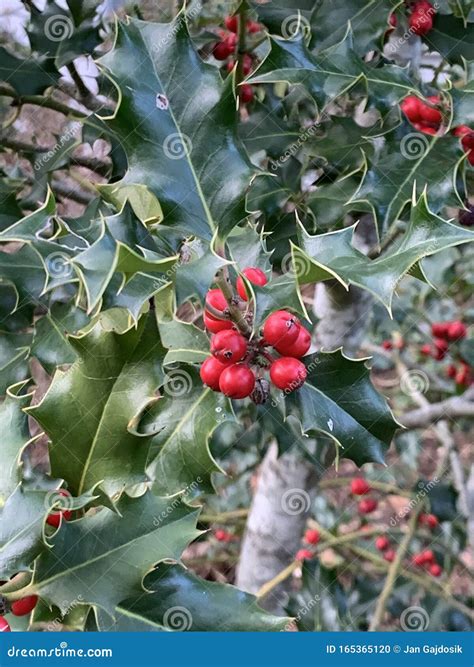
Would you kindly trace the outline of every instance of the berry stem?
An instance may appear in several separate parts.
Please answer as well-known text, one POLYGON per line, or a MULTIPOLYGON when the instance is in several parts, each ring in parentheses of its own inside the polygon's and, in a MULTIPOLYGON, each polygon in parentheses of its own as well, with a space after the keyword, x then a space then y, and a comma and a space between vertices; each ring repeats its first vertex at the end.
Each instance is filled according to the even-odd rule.
POLYGON ((221 311, 220 311, 212 306, 211 304, 207 303, 206 303, 205 307, 205 311, 214 316, 215 318, 220 319, 227 319, 226 316, 225 312, 221 311))
POLYGON ((230 316, 230 319, 234 322, 241 333, 248 338, 252 335, 252 327, 249 325, 244 316, 235 302, 235 294, 228 278, 228 274, 227 267, 224 267, 217 275, 215 282, 217 286, 222 292, 227 302, 230 316))

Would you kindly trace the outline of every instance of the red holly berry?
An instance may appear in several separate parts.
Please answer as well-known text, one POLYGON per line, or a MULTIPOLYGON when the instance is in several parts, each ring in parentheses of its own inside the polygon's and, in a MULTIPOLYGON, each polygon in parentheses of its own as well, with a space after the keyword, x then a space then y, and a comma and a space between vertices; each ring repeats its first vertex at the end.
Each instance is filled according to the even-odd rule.
POLYGON ((432 324, 431 329, 432 335, 437 338, 447 338, 448 331, 450 324, 449 322, 438 322, 432 324))
POLYGON ((2 616, 0 616, 0 632, 10 632, 11 630, 10 626, 7 620, 2 616))
POLYGON ((364 495, 370 492, 371 488, 368 482, 364 479, 360 477, 352 478, 351 485, 351 493, 355 495, 364 495))
POLYGON ((457 373, 457 369, 455 365, 454 364, 450 364, 446 369, 446 374, 448 378, 452 378, 453 379, 456 377, 457 373))
POLYGON ((421 101, 415 96, 411 95, 404 98, 400 104, 401 109, 406 116, 409 121, 413 123, 421 121, 421 109, 420 111, 421 101))
POLYGON ((461 143, 463 147, 463 149, 467 152, 473 149, 474 149, 474 131, 470 129, 469 132, 465 132, 462 136, 461 143))
POLYGON ((376 510, 378 504, 375 499, 368 498, 360 501, 358 505, 358 509, 359 513, 363 514, 367 514, 371 513, 376 510))
POLYGON ((216 539, 217 540, 221 542, 228 542, 232 541, 233 537, 233 535, 225 530, 221 529, 217 529, 214 534, 214 535, 216 539))
POLYGON ((444 359, 447 353, 448 349, 448 343, 445 339, 435 338, 434 341, 434 347, 432 351, 432 355, 436 360, 440 360, 444 359))
POLYGON ((310 550, 306 549, 300 549, 296 554, 295 556, 295 560, 300 561, 312 559, 314 555, 310 550))
POLYGON ((439 577, 442 573, 442 569, 440 565, 436 563, 433 563, 429 568, 429 572, 432 576, 437 577, 439 577))
POLYGON ((295 342, 298 337, 300 329, 300 323, 297 317, 286 311, 282 310, 278 310, 271 314, 267 319, 263 328, 263 335, 266 342, 273 346, 280 344, 290 344, 295 342))
POLYGON ((375 542, 375 546, 377 550, 381 551, 385 551, 389 546, 389 540, 385 535, 381 535, 376 538, 375 542))
MULTIPOLYGON (((268 280, 264 272, 260 269, 256 267, 246 267, 242 272, 249 282, 256 285, 263 286, 267 284, 268 280)), ((246 301, 248 300, 244 282, 240 276, 238 276, 236 284, 237 290, 241 298, 246 301)))
POLYGON ((245 104, 252 102, 254 98, 254 92, 252 86, 244 83, 240 86, 239 91, 239 97, 241 101, 245 104))
POLYGON ((393 345, 392 341, 388 340, 384 340, 382 343, 382 348, 386 350, 391 350, 393 349, 393 345))
POLYGON ((464 386, 469 386, 472 380, 471 371, 470 367, 465 363, 461 361, 461 365, 456 375, 455 380, 456 384, 464 386))
POLYGON ((247 24, 247 31, 250 33, 256 33, 261 31, 262 30, 262 26, 258 23, 253 21, 248 21, 247 24))
POLYGON ((212 50, 213 55, 216 59, 221 61, 225 60, 232 54, 234 50, 227 41, 224 40, 215 44, 212 50))
MULTIPOLYGON (((64 511, 53 512, 49 514, 46 520, 46 523, 51 526, 57 528, 60 524, 62 517, 66 522, 70 519, 72 515, 72 511, 68 510, 62 510, 64 511)), ((65 497, 71 497, 71 494, 65 489, 58 489, 58 495, 65 497)))
POLYGON ((31 595, 11 603, 11 613, 17 616, 24 616, 28 614, 33 610, 36 605, 38 601, 38 596, 34 595, 31 595))
POLYGON ((397 20, 397 16, 393 13, 392 12, 389 16, 389 22, 390 26, 395 27, 396 27, 398 22, 397 20))
POLYGON ((307 372, 306 368, 302 362, 292 357, 282 357, 271 364, 270 371, 270 378, 275 386, 282 390, 290 392, 299 388, 305 381, 307 376, 307 372))
MULTIPOLYGON (((253 64, 253 60, 249 54, 244 54, 242 68, 244 76, 247 76, 252 70, 253 64)), ((227 71, 230 72, 234 69, 235 65, 235 60, 231 59, 227 64, 227 71)))
POLYGON ((217 333, 224 330, 228 330, 233 328, 233 323, 229 320, 219 320, 213 317, 205 311, 203 315, 203 319, 206 329, 212 333, 217 333))
POLYGON ((454 136, 461 137, 462 137, 467 134, 469 134, 474 131, 468 126, 464 125, 461 125, 452 129, 454 136))
POLYGON ((308 529, 305 533, 304 538, 305 542, 309 544, 315 545, 319 542, 320 538, 320 534, 318 530, 314 529, 308 529))
MULTIPOLYGON (((210 305, 215 310, 222 312, 222 318, 225 319, 224 311, 228 308, 227 302, 223 293, 220 289, 211 289, 206 293, 205 303, 210 305)), ((215 318, 215 316, 211 316, 215 318)))
POLYGON ((222 393, 227 396, 234 399, 241 399, 250 395, 254 389, 255 383, 255 376, 251 369, 246 364, 234 364, 225 368, 220 377, 219 386, 222 393))
POLYGON ((284 356, 289 357, 301 358, 307 353, 311 346, 311 334, 301 325, 296 341, 290 344, 282 343, 275 344, 275 349, 284 356))
POLYGON ((420 350, 421 354, 425 355, 426 356, 431 356, 432 352, 432 350, 431 345, 427 344, 425 344, 421 346, 420 350))
MULTIPOLYGON (((420 111, 421 119, 427 123, 438 125, 442 122, 442 115, 440 111, 427 105, 422 103, 420 107, 420 111)), ((440 98, 437 96, 429 96, 427 99, 430 103, 435 105, 440 103, 440 98)))
POLYGON ((412 556, 412 561, 413 565, 418 566, 422 566, 433 563, 435 558, 432 550, 425 550, 412 556))
POLYGON ((447 335, 448 339, 452 341, 456 341, 465 337, 467 333, 467 327, 459 320, 455 320, 449 324, 447 331, 447 335))
POLYGON ((234 364, 242 360, 247 355, 247 341, 241 334, 233 330, 224 330, 214 335, 211 340, 211 354, 223 364, 227 365, 234 364))
POLYGON ((220 376, 227 365, 221 363, 220 361, 213 356, 209 356, 203 363, 200 370, 200 376, 203 383, 215 391, 219 391, 219 384, 220 376))
POLYGON ((387 561, 392 563, 395 558, 395 551, 392 549, 388 549, 383 553, 383 558, 387 561))
POLYGON ((224 21, 226 28, 233 33, 237 33, 238 31, 238 18, 237 14, 232 16, 227 16, 224 21))
POLYGON ((410 15, 409 20, 409 26, 412 32, 417 35, 421 36, 425 35, 431 31, 433 26, 433 22, 432 18, 428 12, 421 10, 423 11, 415 11, 410 15))
POLYGON ((430 514, 422 513, 419 517, 419 523, 427 526, 431 529, 435 529, 438 525, 438 523, 439 523, 437 518, 434 514, 430 514))

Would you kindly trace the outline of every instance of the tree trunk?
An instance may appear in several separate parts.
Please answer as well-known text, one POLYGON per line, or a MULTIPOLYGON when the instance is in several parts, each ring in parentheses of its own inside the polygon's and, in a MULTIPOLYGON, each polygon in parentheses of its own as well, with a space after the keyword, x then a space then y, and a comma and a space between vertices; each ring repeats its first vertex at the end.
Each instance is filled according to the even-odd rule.
MULTIPOLYGON (((270 446, 260 468, 259 477, 248 519, 237 571, 237 585, 242 589, 255 594, 262 585, 271 580, 292 561, 299 547, 317 485, 323 473, 333 463, 335 450, 333 444, 323 440, 318 443, 319 456, 317 461, 311 462, 294 449, 277 459, 277 444, 270 446)), ((319 348, 330 351, 342 347, 348 356, 355 356, 362 340, 370 316, 372 301, 370 294, 356 288, 347 291, 336 281, 318 284, 315 291, 314 312, 319 319, 315 334, 315 340, 319 348)), ((289 584, 289 578, 268 594, 261 602, 262 606, 276 613, 283 613, 289 584)), ((367 250, 373 239, 371 223, 368 219, 361 223, 359 236, 355 244, 362 250, 367 250)))

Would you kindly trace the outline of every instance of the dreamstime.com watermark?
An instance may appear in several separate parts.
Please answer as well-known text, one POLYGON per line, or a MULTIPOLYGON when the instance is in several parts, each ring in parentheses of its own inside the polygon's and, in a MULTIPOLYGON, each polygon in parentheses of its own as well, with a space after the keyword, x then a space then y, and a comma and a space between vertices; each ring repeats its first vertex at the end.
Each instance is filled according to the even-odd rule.
POLYGON ((281 632, 286 632, 292 630, 316 605, 320 602, 321 598, 319 595, 315 595, 303 606, 299 610, 297 615, 282 628, 281 632))
POLYGON ((418 14, 419 18, 415 20, 411 26, 401 35, 395 39, 392 39, 386 46, 388 52, 396 52, 413 36, 417 34, 420 27, 424 25, 427 17, 433 18, 440 7, 439 2, 434 2, 429 6, 427 6, 418 14))
POLYGON ((47 165, 48 162, 53 159, 58 152, 63 148, 65 144, 75 137, 81 128, 81 124, 78 122, 74 122, 65 133, 61 135, 61 136, 54 146, 49 150, 36 159, 33 165, 34 170, 38 171, 47 165))
POLYGON ((107 658, 113 658, 113 651, 109 648, 90 648, 86 649, 80 648, 70 648, 67 642, 63 641, 58 647, 52 648, 16 648, 14 645, 7 650, 7 656, 11 658, 17 658, 21 657, 30 658, 107 658))
POLYGON ((270 159, 269 164, 270 168, 275 171, 284 164, 299 151, 306 141, 308 141, 317 131, 320 127, 320 123, 314 123, 304 130, 300 135, 297 140, 290 145, 283 154, 279 156, 276 160, 270 159))
MULTIPOLYGON (((64 610, 63 616, 65 616, 69 613, 76 607, 81 605, 84 603, 84 599, 82 595, 78 595, 76 599, 69 603, 65 601, 59 606, 61 610, 64 610)), ((61 630, 63 623, 61 618, 56 618, 51 621, 47 623, 45 628, 47 632, 57 632, 61 630)))
MULTIPOLYGON (((181 29, 185 21, 185 15, 183 14, 179 20, 173 23, 167 31, 165 36, 154 44, 153 51, 155 54, 172 41, 181 29)), ((186 13, 186 17, 189 19, 194 19, 198 17, 201 12, 202 8, 201 2, 196 2, 186 13)))
POLYGON ((204 481, 202 479, 199 475, 195 480, 184 489, 183 493, 176 497, 172 499, 168 506, 157 516, 153 520, 153 525, 158 528, 177 508, 181 506, 186 497, 191 495, 198 489, 200 484, 204 481))
POLYGON ((428 482, 419 481, 418 485, 419 489, 415 495, 410 500, 405 507, 396 514, 391 517, 390 522, 391 527, 395 527, 399 523, 417 507, 419 503, 425 499, 428 494, 440 481, 438 477, 435 477, 428 482))

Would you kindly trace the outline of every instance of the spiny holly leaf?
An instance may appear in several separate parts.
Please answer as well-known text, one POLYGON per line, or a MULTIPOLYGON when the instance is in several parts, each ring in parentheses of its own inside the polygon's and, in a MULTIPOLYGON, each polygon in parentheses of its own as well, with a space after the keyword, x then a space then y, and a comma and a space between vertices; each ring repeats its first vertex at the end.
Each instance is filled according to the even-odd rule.
POLYGON ((452 121, 452 126, 464 124, 474 124, 474 60, 465 64, 465 76, 466 84, 462 87, 454 87, 448 92, 452 99, 453 114, 452 121))
POLYGON ((37 305, 40 301, 40 297, 46 284, 47 278, 44 264, 39 253, 30 245, 26 244, 14 253, 9 253, 0 251, 0 284, 9 284, 14 287, 17 297, 15 310, 19 309, 23 306, 29 304, 37 305))
POLYGON ((352 0, 348 2, 344 0, 334 0, 330 2, 316 2, 310 20, 312 38, 310 46, 319 51, 335 44, 344 38, 348 22, 350 22, 354 37, 354 49, 358 54, 363 55, 371 50, 381 48, 382 38, 389 27, 389 16, 395 7, 400 4, 399 0, 352 0))
POLYGON ((47 506, 47 494, 39 491, 25 491, 19 485, 14 492, 8 499, 0 512, 0 578, 8 579, 19 571, 29 570, 34 559, 44 547, 44 543, 42 539, 44 522, 47 506))
POLYGON ((3 395, 6 391, 8 387, 25 379, 29 375, 28 362, 30 351, 31 336, 28 334, 21 334, 15 333, 11 334, 3 333, 0 336, 0 394, 3 395))
POLYGON ((5 179, 0 179, 0 199, 2 206, 0 213, 0 231, 11 225, 16 220, 22 216, 22 212, 17 201, 16 196, 17 189, 10 185, 8 183, 5 179))
POLYGON ((165 224, 209 240, 217 229, 223 236, 246 216, 244 196, 253 172, 236 138, 235 109, 231 76, 224 84, 217 69, 201 61, 189 37, 184 14, 180 13, 172 24, 148 23, 131 19, 127 24, 119 23, 115 47, 99 62, 109 70, 120 91, 120 104, 110 124, 127 155, 129 168, 124 178, 118 185, 146 184, 159 200, 165 217, 165 224))
POLYGON ((185 263, 177 264, 175 279, 176 298, 177 304, 181 304, 192 296, 197 296, 202 303, 204 303, 205 296, 211 285, 218 270, 223 266, 227 264, 226 260, 218 255, 214 250, 212 243, 210 248, 203 252, 195 259, 185 263))
POLYGON ((321 158, 327 163, 337 168, 340 173, 347 173, 364 166, 364 156, 369 160, 373 155, 374 149, 370 134, 376 132, 378 128, 361 128, 352 119, 332 117, 329 123, 320 125, 317 132, 312 134, 303 144, 303 152, 308 155, 321 158))
POLYGON ((135 274, 125 283, 123 277, 116 273, 111 279, 103 295, 102 306, 102 310, 114 308, 123 308, 127 310, 136 323, 146 303, 148 306, 149 299, 154 296, 159 300, 162 298, 162 294, 170 286, 166 274, 155 276, 140 272, 135 274))
POLYGON ((434 18, 433 28, 426 37, 430 50, 439 52, 448 62, 460 62, 464 58, 466 59, 471 58, 474 51, 474 23, 468 23, 465 25, 463 20, 451 15, 440 14, 439 11, 434 18))
MULTIPOLYGON (((172 271, 179 257, 175 256, 164 258, 157 253, 146 227, 134 217, 131 207, 126 204, 120 214, 100 220, 101 232, 97 240, 86 250, 75 257, 73 261, 81 277, 87 294, 89 313, 97 306, 114 273, 123 274, 124 279, 129 279, 137 273, 158 274, 157 279, 168 271, 172 271)), ((157 281, 156 290, 161 286, 157 281)))
POLYGON ((410 200, 415 187, 418 196, 426 187, 433 212, 438 213, 444 206, 462 207, 462 194, 457 191, 463 188, 464 157, 457 138, 446 135, 442 137, 428 137, 424 134, 410 131, 402 136, 398 130, 388 138, 387 148, 368 167, 360 187, 348 205, 357 205, 359 209, 374 213, 381 233, 398 218, 406 205, 410 200))
POLYGON ((370 380, 370 372, 364 361, 356 361, 348 359, 340 351, 314 354, 304 358, 308 373, 307 381, 300 389, 290 394, 286 399, 287 414, 293 414, 300 420, 303 433, 312 434, 322 433, 334 440, 341 449, 340 455, 351 459, 359 466, 370 461, 384 463, 384 455, 398 426, 394 420, 384 397, 376 391, 370 380))
POLYGON ((95 604, 113 616, 117 604, 138 589, 142 587, 143 578, 153 565, 164 559, 178 560, 183 550, 191 540, 200 534, 195 528, 199 510, 187 506, 179 499, 172 500, 157 497, 148 492, 137 499, 123 495, 117 507, 119 514, 104 508, 95 514, 73 522, 65 522, 50 540, 52 547, 37 560, 31 590, 64 612, 79 595, 85 604, 95 604))
POLYGON ((326 230, 339 224, 342 224, 349 212, 358 210, 357 204, 346 205, 353 196, 359 186, 359 179, 355 176, 350 175, 330 183, 324 183, 308 194, 306 201, 308 207, 314 216, 317 229, 326 230))
POLYGON ((302 25, 303 28, 309 24, 309 20, 314 4, 314 0, 273 0, 269 3, 258 0, 253 0, 252 5, 258 15, 270 32, 290 36, 294 33, 296 29, 295 25, 302 25), (298 24, 298 17, 300 20, 298 24))
POLYGON ((243 592, 231 585, 208 581, 202 579, 180 565, 162 563, 145 579, 145 587, 153 593, 128 598, 118 605, 115 623, 110 624, 105 617, 99 618, 100 630, 107 631, 154 630, 189 631, 193 632, 206 631, 248 632, 282 631, 288 623, 290 619, 273 616, 259 607, 255 596, 243 592))
POLYGON ((29 408, 28 412, 39 422, 51 439, 50 451, 51 471, 53 476, 67 481, 69 489, 73 495, 79 495, 100 482, 103 489, 110 497, 123 491, 125 487, 145 480, 145 467, 151 439, 137 433, 136 424, 142 412, 152 399, 162 377, 161 363, 164 353, 153 318, 144 315, 136 326, 122 335, 104 330, 98 322, 86 336, 68 339, 78 358, 72 367, 66 372, 57 371, 49 390, 39 405, 29 408))
POLYGON ((390 313, 394 291, 403 276, 411 270, 416 270, 416 276, 423 279, 423 272, 418 270, 420 260, 447 248, 474 240, 474 232, 446 221, 432 213, 429 209, 425 191, 417 202, 413 199, 410 223, 400 243, 383 256, 372 260, 352 246, 353 227, 312 237, 300 227, 300 247, 293 246, 294 265, 300 284, 336 278, 346 288, 353 284, 368 290, 385 305, 390 313))
POLYGON ((34 332, 31 350, 32 354, 37 358, 48 372, 53 373, 57 365, 71 364, 76 360, 76 354, 66 335, 76 333, 89 322, 89 318, 83 310, 69 303, 54 303, 47 314, 35 321, 34 332))
POLYGON ((12 86, 15 91, 18 95, 33 95, 40 94, 48 87, 54 85, 59 78, 59 73, 48 58, 41 58, 29 57, 24 59, 18 58, 10 53, 2 47, 0 47, 0 81, 4 82, 12 86))
POLYGON ((162 391, 163 397, 150 407, 140 425, 140 432, 153 436, 151 455, 153 459, 148 470, 149 474, 154 480, 154 487, 159 494, 172 494, 192 486, 197 489, 212 493, 211 475, 213 471, 222 471, 212 457, 209 448, 209 440, 216 427, 226 420, 234 419, 230 402, 226 397, 203 386, 200 379, 191 367, 175 367, 167 370, 162 391))
POLYGON ((205 332, 192 324, 173 319, 169 321, 159 321, 158 326, 163 346, 168 349, 164 361, 164 365, 170 365, 179 362, 191 363, 202 362, 209 356, 209 348, 210 342, 205 332))
POLYGON ((0 430, 2 434, 2 465, 0 473, 0 507, 4 504, 7 498, 14 491, 21 479, 20 468, 20 455, 24 448, 32 439, 29 432, 27 415, 21 409, 29 405, 32 394, 21 393, 25 386, 25 382, 20 382, 10 387, 6 397, 0 405, 0 430))
POLYGON ((354 53, 351 34, 349 32, 340 43, 315 56, 306 47, 301 38, 291 40, 271 39, 271 50, 266 59, 254 74, 247 81, 251 83, 269 83, 283 81, 293 84, 301 83, 307 88, 321 108, 359 83, 365 85, 370 97, 387 109, 415 89, 405 69, 391 65, 386 65, 382 68, 377 68, 365 62, 354 53))

